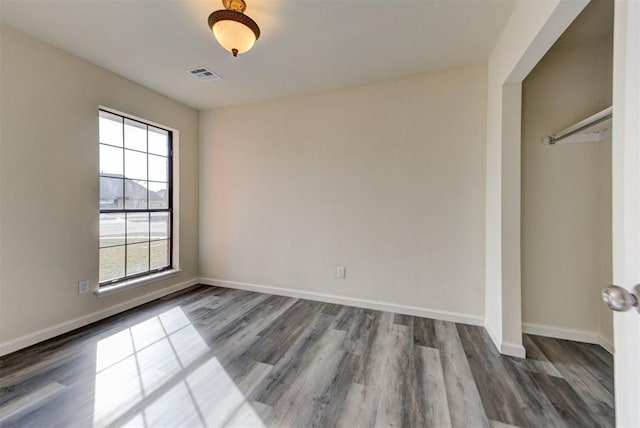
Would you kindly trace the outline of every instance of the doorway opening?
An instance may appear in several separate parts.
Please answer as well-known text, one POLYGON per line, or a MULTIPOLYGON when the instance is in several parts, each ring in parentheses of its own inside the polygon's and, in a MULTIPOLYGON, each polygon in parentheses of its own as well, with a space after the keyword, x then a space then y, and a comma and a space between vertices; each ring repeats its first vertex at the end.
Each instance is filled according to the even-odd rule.
POLYGON ((574 138, 571 145, 566 140, 553 145, 542 144, 544 138, 612 106, 613 42, 613 16, 614 2, 610 0, 592 0, 525 79, 522 86, 522 260, 522 307, 523 329, 525 333, 598 344, 613 353, 613 315, 602 302, 599 292, 612 281, 611 184, 611 136, 601 132, 598 138, 574 138))

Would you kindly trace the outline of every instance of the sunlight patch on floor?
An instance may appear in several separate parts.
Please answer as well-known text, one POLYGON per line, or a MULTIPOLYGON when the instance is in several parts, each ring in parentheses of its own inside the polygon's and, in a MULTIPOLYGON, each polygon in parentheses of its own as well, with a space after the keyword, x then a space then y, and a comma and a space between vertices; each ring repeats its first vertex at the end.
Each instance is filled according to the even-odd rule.
POLYGON ((184 426, 228 427, 233 426, 265 427, 263 423, 244 395, 215 356, 207 359, 202 358, 210 349, 179 306, 103 339, 97 343, 93 426, 119 425, 131 427, 184 426))

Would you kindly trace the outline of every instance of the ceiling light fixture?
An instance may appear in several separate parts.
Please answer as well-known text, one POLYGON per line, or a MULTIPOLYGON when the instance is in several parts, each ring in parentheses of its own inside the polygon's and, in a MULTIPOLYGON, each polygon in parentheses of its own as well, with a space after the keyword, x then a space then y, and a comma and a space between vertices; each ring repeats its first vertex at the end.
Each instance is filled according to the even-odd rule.
POLYGON ((208 22, 210 28, 221 46, 233 54, 234 57, 250 50, 260 35, 260 30, 256 22, 243 13, 246 9, 246 4, 244 0, 221 0, 226 10, 219 10, 215 11, 209 15, 208 22))

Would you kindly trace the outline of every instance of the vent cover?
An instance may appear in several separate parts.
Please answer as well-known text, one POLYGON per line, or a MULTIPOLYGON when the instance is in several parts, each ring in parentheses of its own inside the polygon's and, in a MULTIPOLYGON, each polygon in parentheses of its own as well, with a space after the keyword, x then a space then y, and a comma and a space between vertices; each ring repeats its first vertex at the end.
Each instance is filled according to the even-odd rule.
POLYGON ((200 66, 186 71, 191 75, 203 81, 210 81, 219 80, 222 78, 209 69, 203 66, 200 66))

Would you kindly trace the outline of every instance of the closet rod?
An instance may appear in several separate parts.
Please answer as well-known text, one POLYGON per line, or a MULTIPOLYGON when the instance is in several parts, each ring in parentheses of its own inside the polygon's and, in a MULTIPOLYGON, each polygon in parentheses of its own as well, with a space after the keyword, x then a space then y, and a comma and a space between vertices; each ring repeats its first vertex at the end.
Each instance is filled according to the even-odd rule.
POLYGON ((544 137, 542 141, 544 144, 551 145, 556 144, 558 141, 570 136, 578 133, 592 126, 607 120, 612 117, 612 106, 605 109, 553 135, 544 137))

